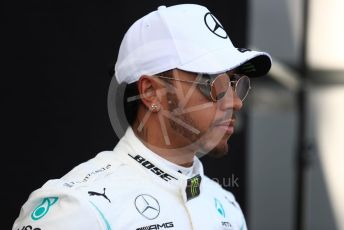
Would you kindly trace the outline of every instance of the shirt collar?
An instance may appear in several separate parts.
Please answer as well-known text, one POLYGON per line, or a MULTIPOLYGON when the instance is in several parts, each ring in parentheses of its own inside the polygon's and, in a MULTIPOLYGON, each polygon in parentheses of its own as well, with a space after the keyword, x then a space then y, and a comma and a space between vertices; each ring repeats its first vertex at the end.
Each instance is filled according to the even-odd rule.
POLYGON ((181 167, 163 158, 151 150, 143 144, 133 131, 131 127, 128 127, 125 134, 121 139, 115 148, 114 151, 118 148, 125 148, 121 150, 123 151, 118 151, 121 156, 126 162, 135 167, 143 171, 149 176, 153 178, 159 183, 171 188, 181 190, 185 193, 186 187, 192 176, 194 177, 198 175, 201 177, 204 175, 202 163, 200 161, 195 155, 192 168, 192 175, 188 176, 178 172, 177 168, 181 167))

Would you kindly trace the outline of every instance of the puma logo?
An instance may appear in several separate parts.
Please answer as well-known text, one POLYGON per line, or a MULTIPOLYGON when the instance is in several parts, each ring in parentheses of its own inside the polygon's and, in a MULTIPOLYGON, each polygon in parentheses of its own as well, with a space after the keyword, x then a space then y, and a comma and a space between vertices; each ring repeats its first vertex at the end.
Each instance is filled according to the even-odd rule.
POLYGON ((105 195, 105 192, 106 188, 103 188, 103 193, 100 193, 92 191, 88 191, 88 193, 90 196, 94 196, 94 195, 98 196, 102 196, 106 199, 111 203, 110 199, 105 195))

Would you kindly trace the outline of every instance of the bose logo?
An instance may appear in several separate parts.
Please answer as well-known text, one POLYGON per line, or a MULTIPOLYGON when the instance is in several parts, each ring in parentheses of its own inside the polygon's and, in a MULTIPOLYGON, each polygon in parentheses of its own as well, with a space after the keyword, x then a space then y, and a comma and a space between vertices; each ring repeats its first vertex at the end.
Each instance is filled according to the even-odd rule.
POLYGON ((133 156, 129 154, 128 155, 139 163, 147 169, 154 173, 155 174, 163 179, 163 180, 168 181, 172 179, 178 180, 174 177, 160 169, 153 164, 152 163, 141 156, 139 155, 133 156))

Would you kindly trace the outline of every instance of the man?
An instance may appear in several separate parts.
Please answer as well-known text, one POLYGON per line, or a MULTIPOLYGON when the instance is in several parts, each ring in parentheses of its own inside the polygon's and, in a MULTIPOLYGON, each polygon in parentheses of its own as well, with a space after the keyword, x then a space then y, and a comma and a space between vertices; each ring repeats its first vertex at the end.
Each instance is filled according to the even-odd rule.
POLYGON ((249 77, 265 75, 270 70, 271 60, 267 53, 234 48, 227 34, 217 19, 203 6, 187 4, 168 7, 162 6, 135 22, 126 33, 121 44, 115 70, 116 81, 121 84, 128 84, 125 94, 126 113, 130 124, 125 133, 113 151, 101 152, 94 158, 76 167, 70 172, 60 179, 50 180, 41 188, 33 192, 23 206, 19 216, 12 227, 16 230, 37 229, 167 229, 246 229, 246 223, 239 205, 231 193, 226 191, 203 174, 203 167, 197 156, 209 153, 220 156, 228 152, 227 141, 234 131, 235 112, 240 110, 250 88, 249 77))

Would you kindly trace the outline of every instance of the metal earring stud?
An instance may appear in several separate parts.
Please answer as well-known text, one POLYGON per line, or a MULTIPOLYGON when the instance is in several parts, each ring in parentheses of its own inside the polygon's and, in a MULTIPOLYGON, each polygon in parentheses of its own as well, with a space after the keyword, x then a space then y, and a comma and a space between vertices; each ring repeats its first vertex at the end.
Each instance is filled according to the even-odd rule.
POLYGON ((156 104, 152 104, 151 107, 152 111, 157 111, 158 110, 158 106, 156 104))

